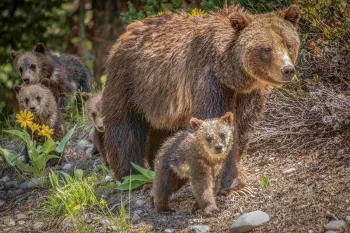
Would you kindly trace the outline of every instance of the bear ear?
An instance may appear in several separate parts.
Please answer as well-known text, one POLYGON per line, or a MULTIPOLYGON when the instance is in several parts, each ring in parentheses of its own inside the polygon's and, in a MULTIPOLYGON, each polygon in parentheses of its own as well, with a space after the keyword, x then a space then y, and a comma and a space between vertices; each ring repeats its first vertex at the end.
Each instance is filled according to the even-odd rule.
POLYGON ((233 119, 234 121, 233 113, 231 112, 227 112, 225 115, 220 118, 220 120, 226 123, 231 126, 233 126, 233 119))
POLYGON ((278 13, 281 17, 290 22, 294 25, 297 25, 298 21, 299 21, 301 12, 297 6, 295 5, 291 5, 290 7, 284 10, 282 10, 278 11, 278 13))
POLYGON ((84 101, 88 101, 92 96, 92 94, 91 93, 83 92, 82 93, 82 97, 84 101))
POLYGON ((15 50, 11 50, 11 55, 14 60, 20 53, 21 52, 16 52, 15 50))
POLYGON ((202 124, 203 122, 204 121, 197 118, 193 117, 190 119, 190 124, 192 129, 196 131, 196 129, 197 131, 202 124))
POLYGON ((45 78, 41 80, 40 84, 42 84, 44 86, 49 88, 51 83, 50 79, 46 78, 45 78))
POLYGON ((252 20, 252 18, 250 16, 244 15, 240 13, 233 13, 229 15, 229 19, 231 24, 233 28, 235 28, 238 32, 244 29, 252 20))
POLYGON ((39 45, 38 43, 34 49, 34 52, 41 53, 41 54, 45 54, 46 53, 46 49, 44 44, 43 43, 39 43, 39 45))
POLYGON ((16 83, 13 87, 13 88, 17 94, 19 93, 22 88, 22 86, 17 84, 16 83))

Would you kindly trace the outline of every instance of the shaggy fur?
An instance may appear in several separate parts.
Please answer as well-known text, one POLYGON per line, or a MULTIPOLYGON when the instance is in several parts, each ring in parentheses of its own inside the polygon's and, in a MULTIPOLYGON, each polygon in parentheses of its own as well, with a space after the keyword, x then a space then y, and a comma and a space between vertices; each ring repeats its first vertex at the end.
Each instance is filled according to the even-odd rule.
POLYGON ((96 149, 105 161, 105 162, 109 162, 107 160, 107 155, 106 157, 103 144, 104 132, 104 128, 102 112, 102 106, 101 104, 102 92, 94 94, 83 92, 82 97, 85 102, 85 112, 93 123, 95 129, 94 134, 93 141, 94 147, 93 151, 96 149))
POLYGON ((185 128, 191 116, 204 119, 218 117, 229 111, 234 112, 236 125, 235 148, 226 159, 222 190, 239 187, 244 183, 239 177, 239 164, 241 151, 245 148, 255 125, 264 106, 267 84, 280 85, 291 80, 294 70, 294 64, 298 53, 299 41, 295 25, 299 18, 299 10, 294 6, 276 13, 250 15, 241 8, 232 5, 205 18, 190 18, 184 14, 151 17, 132 23, 112 48, 106 65, 107 76, 106 85, 103 95, 103 111, 105 127, 105 144, 111 166, 117 179, 130 173, 131 162, 142 165, 147 132, 150 128, 162 130, 177 130, 185 128))
POLYGON ((74 56, 66 54, 58 57, 47 53, 44 45, 39 43, 34 49, 33 51, 27 52, 17 52, 12 50, 11 54, 15 62, 16 69, 20 74, 24 82, 28 84, 33 84, 40 83, 43 79, 48 79, 49 87, 54 94, 56 100, 61 100, 60 106, 64 106, 68 100, 62 97, 75 95, 78 90, 82 91, 89 92, 89 82, 91 78, 91 73, 87 67, 80 61, 80 59, 74 56))
POLYGON ((179 189, 189 180, 191 184, 193 193, 196 199, 193 210, 202 209, 205 215, 208 216, 219 211, 216 205, 214 196, 219 185, 218 175, 225 159, 232 147, 233 139, 233 114, 229 112, 219 119, 208 119, 204 121, 195 118, 191 118, 190 123, 192 129, 178 132, 175 136, 168 139, 160 149, 156 157, 155 166, 155 170, 156 176, 153 185, 154 204, 157 211, 160 212, 172 211, 169 206, 169 201, 171 194, 179 189))
MULTIPOLYGON (((14 89, 16 93, 16 97, 18 101, 20 110, 26 110, 31 112, 34 114, 34 118, 33 122, 42 125, 47 125, 53 129, 53 135, 51 136, 54 141, 60 141, 64 136, 66 132, 66 126, 64 121, 58 108, 57 103, 50 89, 42 84, 30 84, 28 85, 14 85, 14 89)), ((44 138, 36 133, 33 134, 34 139, 39 143, 42 144, 44 143, 44 138)), ((52 160, 51 163, 56 163, 56 160, 52 160)))

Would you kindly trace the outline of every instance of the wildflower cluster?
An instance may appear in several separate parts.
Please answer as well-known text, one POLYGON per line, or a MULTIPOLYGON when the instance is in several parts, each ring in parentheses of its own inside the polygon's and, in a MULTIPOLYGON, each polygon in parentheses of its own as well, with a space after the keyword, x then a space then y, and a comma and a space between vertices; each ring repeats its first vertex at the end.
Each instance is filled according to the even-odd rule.
POLYGON ((18 114, 16 114, 16 122, 20 123, 20 124, 22 128, 26 128, 27 126, 31 129, 32 133, 36 133, 34 132, 38 131, 38 135, 43 136, 47 138, 51 138, 51 136, 54 132, 53 133, 53 129, 50 129, 49 126, 45 125, 40 126, 39 124, 33 122, 34 116, 30 111, 23 110, 18 114))
POLYGON ((195 8, 188 14, 190 17, 199 17, 203 18, 207 16, 207 14, 204 10, 195 8))

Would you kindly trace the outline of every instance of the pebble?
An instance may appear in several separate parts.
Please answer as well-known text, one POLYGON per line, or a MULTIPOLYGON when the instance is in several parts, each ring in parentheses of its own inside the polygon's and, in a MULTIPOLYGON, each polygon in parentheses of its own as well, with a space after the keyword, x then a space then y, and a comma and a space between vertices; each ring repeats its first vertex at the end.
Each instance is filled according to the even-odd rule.
POLYGON ((18 189, 14 191, 11 193, 15 196, 17 196, 24 193, 24 190, 20 189, 18 189))
POLYGON ((93 142, 94 135, 95 129, 96 128, 92 128, 89 133, 88 138, 89 141, 92 142, 93 142))
POLYGON ((0 200, 0 208, 5 205, 6 202, 4 200, 0 200))
POLYGON ((16 222, 20 225, 24 225, 25 223, 25 221, 23 220, 16 222))
POLYGON ((314 233, 314 231, 312 230, 308 230, 308 233, 314 233))
POLYGON ((101 220, 99 224, 101 225, 99 226, 104 226, 102 227, 107 226, 109 225, 109 221, 107 220, 101 220))
POLYGON ((73 166, 71 163, 69 163, 65 164, 62 168, 62 170, 71 170, 73 166))
POLYGON ((269 215, 259 210, 255 211, 241 215, 231 226, 229 230, 230 233, 237 233, 248 232, 267 223, 270 219, 269 215))
POLYGON ((281 172, 284 174, 287 175, 295 172, 296 170, 296 168, 290 168, 288 169, 287 169, 281 172))
POLYGON ((206 225, 195 225, 197 226, 192 226, 191 228, 191 232, 194 233, 205 233, 210 231, 210 227, 206 225))
POLYGON ((27 215, 31 215, 34 214, 34 211, 29 211, 28 210, 27 215))
POLYGON ((177 231, 174 229, 166 229, 165 228, 164 233, 173 233, 177 231))
POLYGON ((5 188, 10 189, 11 188, 15 188, 13 187, 17 186, 17 182, 15 181, 9 181, 5 183, 5 188))
POLYGON ((16 221, 24 220, 27 219, 27 216, 21 213, 18 214, 14 216, 14 217, 16 221))
POLYGON ((5 176, 0 179, 0 183, 5 183, 11 180, 10 179, 8 176, 5 176))
POLYGON ((325 229, 328 230, 338 230, 342 229, 345 225, 345 222, 341 220, 333 220, 331 221, 325 225, 325 229))
POLYGON ((145 200, 139 199, 136 201, 136 206, 140 207, 144 205, 145 202, 143 201, 145 200))
POLYGON ((44 223, 42 222, 37 222, 33 224, 33 228, 36 230, 39 230, 43 228, 44 227, 44 223))
POLYGON ((324 233, 338 233, 338 232, 331 230, 329 230, 324 233))
POLYGON ((142 210, 137 210, 132 213, 140 215, 144 212, 142 210))
POLYGON ((132 218, 131 222, 134 224, 138 223, 141 219, 141 218, 138 214, 134 214, 132 218))
POLYGON ((10 226, 15 226, 15 221, 11 218, 5 218, 4 223, 5 225, 10 226))
POLYGON ((111 230, 117 231, 119 229, 115 226, 108 226, 108 229, 111 230))
POLYGON ((85 156, 88 157, 92 155, 92 148, 88 148, 85 152, 85 156))
MULTIPOLYGON (((350 216, 347 216, 346 219, 347 222, 350 223, 350 216)), ((0 206, 1 206, 1 205, 0 204, 0 206)))
POLYGON ((85 150, 86 148, 87 150, 87 146, 90 145, 92 146, 91 142, 87 141, 89 140, 82 139, 84 140, 80 140, 76 146, 75 151, 76 152, 81 152, 85 150))

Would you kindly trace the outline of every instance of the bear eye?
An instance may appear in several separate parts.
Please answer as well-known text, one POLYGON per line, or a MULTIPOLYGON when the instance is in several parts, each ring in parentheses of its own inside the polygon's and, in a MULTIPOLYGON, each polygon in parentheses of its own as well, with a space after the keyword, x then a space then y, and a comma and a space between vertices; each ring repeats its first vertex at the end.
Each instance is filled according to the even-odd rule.
POLYGON ((31 70, 34 71, 36 70, 36 65, 32 64, 30 67, 31 70))
POLYGON ((286 46, 288 50, 291 50, 292 48, 291 44, 286 43, 288 44, 286 46))
POLYGON ((39 97, 38 95, 36 98, 37 101, 40 101, 41 99, 40 95, 39 97))
POLYGON ((264 52, 267 53, 269 53, 273 50, 270 48, 264 48, 264 52))
POLYGON ((209 144, 213 139, 213 138, 209 136, 207 138, 206 136, 206 140, 209 144))
POLYGON ((93 113, 91 114, 94 119, 96 117, 96 113, 95 112, 91 112, 93 113))
POLYGON ((225 134, 224 133, 220 133, 220 137, 223 141, 225 138, 225 134))
POLYGON ((21 66, 19 69, 19 70, 22 75, 23 70, 21 66))

